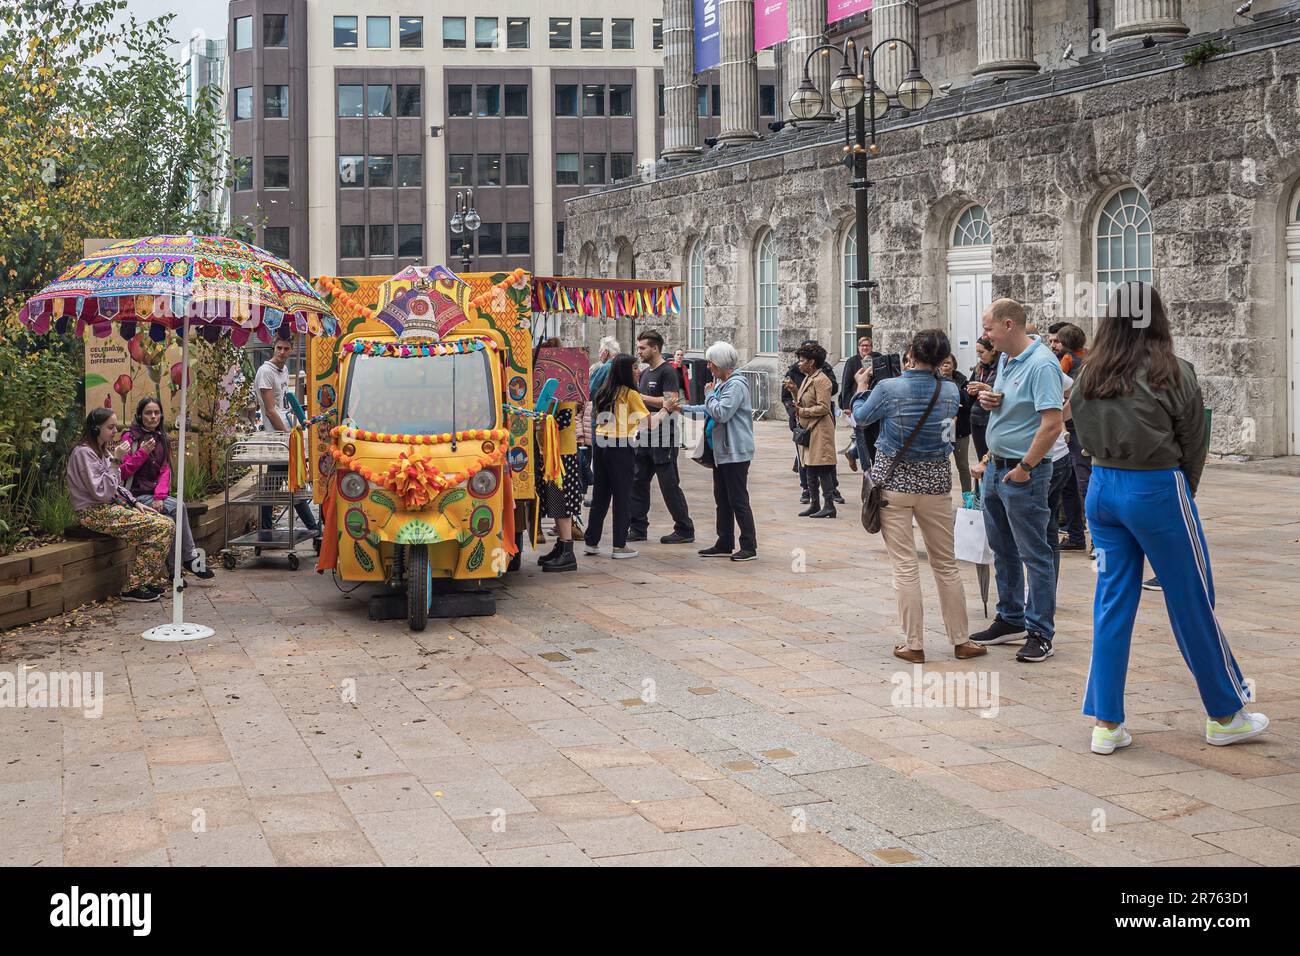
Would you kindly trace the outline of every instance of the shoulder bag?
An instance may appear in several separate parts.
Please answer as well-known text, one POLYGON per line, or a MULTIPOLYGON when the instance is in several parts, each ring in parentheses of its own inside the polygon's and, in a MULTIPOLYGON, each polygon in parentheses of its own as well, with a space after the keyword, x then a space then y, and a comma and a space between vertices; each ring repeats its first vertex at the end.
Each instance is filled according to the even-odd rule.
POLYGON ((864 470, 863 478, 861 520, 864 530, 871 534, 879 533, 881 529, 881 512, 885 505, 882 499, 884 488, 891 480, 899 464, 905 457, 908 451, 936 405, 941 390, 942 380, 936 375, 934 392, 923 414, 898 453, 894 457, 880 484, 876 484, 870 476, 870 467, 864 470))

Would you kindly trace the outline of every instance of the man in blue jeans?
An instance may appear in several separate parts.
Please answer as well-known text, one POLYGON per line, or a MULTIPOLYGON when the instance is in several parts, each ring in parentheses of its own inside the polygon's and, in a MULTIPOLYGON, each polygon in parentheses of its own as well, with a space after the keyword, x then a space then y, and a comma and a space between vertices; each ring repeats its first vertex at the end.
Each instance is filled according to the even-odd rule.
POLYGON ((1056 594, 1054 547, 1049 538, 1049 495, 1053 468, 1048 454, 1063 427, 1063 393, 1061 367, 1049 348, 1026 330, 1027 320, 1023 306, 1007 298, 993 302, 982 316, 983 331, 1001 355, 994 385, 972 382, 969 387, 977 392, 981 406, 990 411, 986 436, 989 452, 971 474, 982 478, 983 516, 990 547, 993 552, 998 595, 997 615, 989 629, 971 635, 971 641, 983 645, 1025 641, 1016 659, 1022 662, 1040 662, 1052 656, 1056 594), (1024 601, 1026 576, 1029 587, 1028 603, 1024 601))

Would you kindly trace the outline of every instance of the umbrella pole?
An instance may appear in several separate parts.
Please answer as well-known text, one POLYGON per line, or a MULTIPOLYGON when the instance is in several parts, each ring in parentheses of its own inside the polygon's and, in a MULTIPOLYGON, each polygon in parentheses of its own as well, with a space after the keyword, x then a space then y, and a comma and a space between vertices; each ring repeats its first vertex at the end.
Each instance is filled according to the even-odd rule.
POLYGON ((177 503, 176 510, 173 564, 173 610, 171 623, 152 628, 143 633, 144 639, 155 641, 180 641, 200 639, 213 636, 214 630, 203 625, 189 624, 184 622, 182 563, 182 523, 185 513, 184 483, 186 455, 185 444, 187 416, 187 400, 189 373, 188 355, 189 333, 189 317, 187 309, 182 321, 181 403, 179 417, 177 486, 175 496, 177 503))

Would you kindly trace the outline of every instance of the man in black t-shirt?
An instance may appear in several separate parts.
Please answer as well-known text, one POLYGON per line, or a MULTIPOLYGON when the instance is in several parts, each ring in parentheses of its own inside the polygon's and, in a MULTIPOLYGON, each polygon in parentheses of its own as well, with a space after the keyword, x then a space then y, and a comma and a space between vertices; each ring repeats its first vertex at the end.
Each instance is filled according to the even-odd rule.
MULTIPOLYGON (((675 424, 671 415, 660 426, 642 429, 639 435, 640 443, 636 449, 628 541, 645 541, 648 535, 651 478, 656 476, 666 506, 674 521, 674 532, 660 538, 661 543, 670 544, 694 542, 694 529, 685 497, 680 487, 677 465, 678 441, 675 424)), ((657 331, 647 330, 639 335, 637 342, 638 357, 644 366, 638 381, 638 389, 647 408, 652 415, 663 407, 665 398, 680 396, 681 386, 676 368, 662 358, 663 338, 657 331)))

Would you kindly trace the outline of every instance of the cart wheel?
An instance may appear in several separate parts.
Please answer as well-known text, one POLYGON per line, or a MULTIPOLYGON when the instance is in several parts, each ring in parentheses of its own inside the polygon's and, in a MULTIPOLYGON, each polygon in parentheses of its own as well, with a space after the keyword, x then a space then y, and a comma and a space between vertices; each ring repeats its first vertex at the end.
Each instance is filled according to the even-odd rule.
POLYGON ((237 566, 237 558, 235 554, 230 551, 223 552, 222 559, 224 568, 231 571, 235 570, 237 566))
POLYGON ((428 545, 413 545, 408 548, 407 573, 408 615, 410 629, 414 632, 421 632, 426 628, 429 604, 430 579, 428 545))
POLYGON ((298 570, 300 566, 300 560, 298 555, 291 551, 288 555, 288 562, 290 570, 298 570))
POLYGON ((320 554, 322 541, 321 537, 317 536, 313 538, 312 544, 314 552, 318 555, 320 554))

